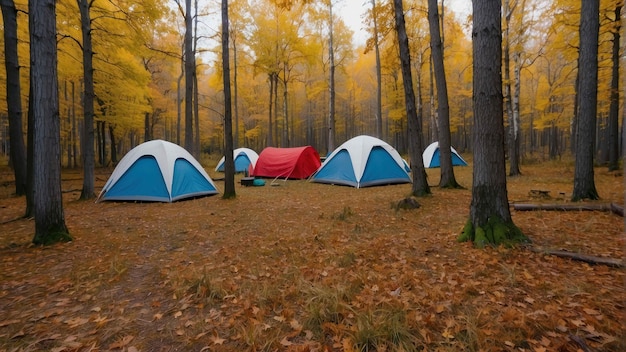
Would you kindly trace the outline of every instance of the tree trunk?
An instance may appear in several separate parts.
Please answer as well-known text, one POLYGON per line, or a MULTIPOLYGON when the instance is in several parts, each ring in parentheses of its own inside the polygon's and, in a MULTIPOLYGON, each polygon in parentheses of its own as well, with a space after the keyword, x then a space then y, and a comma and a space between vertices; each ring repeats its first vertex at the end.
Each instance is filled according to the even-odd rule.
POLYGON ((282 103, 283 111, 284 121, 282 141, 282 145, 285 147, 290 147, 290 134, 289 127, 288 94, 288 77, 287 68, 288 64, 285 61, 283 72, 283 104, 282 103))
POLYGON ((279 135, 278 113, 278 95, 279 75, 277 71, 273 76, 274 82, 274 86, 273 84, 274 92, 273 91, 274 98, 274 102, 273 100, 274 106, 273 105, 274 115, 274 132, 273 130, 274 138, 274 143, 279 147, 280 147, 279 143, 280 133, 279 135))
POLYGON ((191 6, 191 0, 186 0, 185 17, 184 54, 185 87, 185 149, 192 154, 194 145, 193 140, 193 99, 194 73, 195 67, 194 60, 192 60, 193 52, 193 34, 191 6))
POLYGON ((379 44, 378 21, 378 12, 376 4, 376 0, 371 0, 372 6, 372 16, 374 27, 374 31, 373 35, 376 61, 376 80, 377 84, 376 95, 377 99, 376 104, 376 137, 380 139, 384 139, 382 128, 382 75, 381 70, 380 51, 379 44))
POLYGON ((76 113, 75 96, 76 98, 75 89, 75 84, 73 80, 71 83, 72 99, 71 120, 72 118, 71 125, 71 132, 72 136, 71 140, 72 160, 72 164, 74 168, 78 165, 77 160, 77 153, 78 155, 77 145, 76 141, 78 137, 78 128, 76 120, 76 113))
POLYGON ((182 63, 181 64, 181 73, 177 81, 177 97, 176 101, 177 113, 176 136, 176 143, 181 146, 181 123, 182 117, 181 106, 182 102, 181 93, 181 82, 184 77, 184 59, 181 59, 182 63))
POLYGON ((510 242, 527 241, 527 239, 513 223, 511 219, 507 195, 503 115, 502 77, 501 70, 502 55, 501 4, 498 0, 473 1, 473 80, 474 121, 473 136, 474 156, 472 198, 470 209, 470 217, 458 241, 473 241, 477 247, 483 247, 488 244, 497 244, 510 242))
POLYGON ((452 162, 450 126, 449 115, 449 104, 445 71, 443 49, 443 45, 441 39, 438 6, 436 0, 428 0, 428 14, 431 42, 431 54, 437 89, 438 123, 439 121, 438 135, 440 163, 440 181, 439 186, 443 188, 458 188, 460 187, 455 178, 452 162))
POLYGON ((332 1, 329 1, 329 74, 329 110, 328 143, 327 153, 331 153, 334 149, 335 137, 335 68, 333 42, 333 22, 332 1))
POLYGON ((15 180, 15 192, 18 197, 26 194, 27 174, 27 159, 22 127, 22 112, 18 48, 17 23, 17 11, 13 0, 2 0, 0 3, 2 13, 4 28, 4 46, 6 77, 6 97, 9 127, 10 151, 10 157, 13 168, 15 180))
POLYGON ((116 140, 114 132, 115 128, 112 124, 109 124, 109 132, 111 144, 110 149, 111 147, 111 161, 113 165, 117 165, 117 157, 116 140))
MULTIPOLYGON (((28 109, 27 118, 28 122, 27 131, 27 173, 26 196, 26 207, 24 217, 29 218, 34 217, 35 206, 34 193, 34 129, 35 122, 34 119, 34 104, 32 98, 28 100, 28 109)), ((33 74, 31 69, 29 79, 29 97, 33 97, 33 74)))
POLYGON ((94 139, 94 97, 95 99, 93 72, 93 50, 91 32, 90 4, 88 0, 77 0, 80 11, 81 21, 81 30, 83 38, 82 44, 84 89, 83 96, 84 131, 81 140, 83 168, 83 187, 81 192, 80 199, 85 200, 95 198, 95 162, 94 139))
POLYGON ((599 6, 599 0, 581 0, 581 15, 579 31, 580 35, 579 68, 580 81, 579 79, 577 126, 576 141, 576 157, 574 177, 574 187, 571 200, 578 201, 584 199, 599 199, 594 180, 594 135, 596 127, 597 97, 598 67, 599 6))
POLYGON ((269 90, 269 103, 268 112, 269 110, 268 119, 268 131, 267 146, 273 146, 273 136, 272 131, 273 133, 272 118, 273 111, 274 83, 274 74, 270 73, 268 78, 270 83, 269 90))
MULTIPOLYGON (((193 151, 191 152, 194 157, 199 158, 201 145, 200 141, 199 122, 199 94, 197 74, 194 74, 193 78, 194 82, 194 97, 193 101, 194 109, 194 136, 193 151)), ((194 71, 196 66, 194 59, 194 71)))
POLYGON ((404 17, 402 0, 394 0, 395 23, 398 39, 399 48, 406 107, 408 131, 410 140, 409 145, 409 151, 411 163, 412 178, 413 182, 412 187, 412 195, 417 196, 423 196, 431 193, 426 177, 426 173, 424 167, 422 154, 423 148, 421 144, 421 125, 419 124, 415 102, 415 97, 411 69, 409 44, 404 17))
POLYGON ((509 176, 516 176, 520 174, 519 167, 518 156, 519 150, 515 148, 518 145, 516 133, 516 118, 513 106, 513 95, 511 87, 510 60, 510 32, 509 28, 513 11, 514 11, 515 4, 513 8, 510 7, 510 0, 503 0, 504 22, 504 49, 503 53, 504 67, 504 87, 505 91, 504 96, 505 106, 507 114, 508 124, 508 154, 510 167, 509 176))
POLYGON ((71 240, 65 223, 61 187, 60 138, 60 125, 57 71, 57 51, 55 14, 56 10, 55 0, 30 0, 29 4, 30 46, 33 93, 31 97, 33 101, 34 137, 34 192, 35 234, 33 240, 34 244, 44 245, 71 240))
POLYGON ((199 92, 196 60, 197 46, 198 36, 197 38, 198 12, 198 0, 194 0, 194 5, 195 13, 194 18, 193 43, 192 59, 193 61, 193 92, 194 100, 193 98, 194 114, 193 112, 194 120, 194 137, 193 150, 189 151, 198 159, 200 155, 201 145, 200 139, 199 112, 199 92))
POLYGON ((520 151, 521 133, 520 108, 519 103, 520 99, 521 81, 521 52, 515 52, 513 56, 514 58, 514 75, 515 89, 512 98, 512 113, 513 115, 511 121, 511 139, 509 146, 509 162, 510 164, 509 175, 514 176, 521 175, 520 164, 520 151))
POLYGON ((615 27, 613 31, 612 67, 612 74, 610 100, 610 104, 608 122, 609 136, 608 147, 608 167, 609 171, 615 171, 619 169, 619 93, 620 45, 621 15, 623 3, 617 5, 614 12, 615 17, 614 19, 615 27))
MULTIPOLYGON (((237 43, 235 35, 231 35, 231 40, 233 48, 233 76, 234 110, 234 117, 235 123, 233 147, 235 149, 239 147, 239 139, 240 141, 239 132, 239 122, 238 85, 238 60, 237 56, 238 52, 237 43)), ((243 125, 244 131, 243 129, 244 141, 244 146, 246 146, 245 133, 245 122, 243 125)))
POLYGON ((224 96, 224 143, 225 149, 224 153, 225 159, 224 167, 225 173, 225 182, 223 198, 228 199, 236 197, 234 178, 235 170, 233 151, 232 122, 232 103, 231 98, 230 75, 229 40, 228 0, 222 0, 221 8, 222 22, 222 56, 223 74, 224 96))
POLYGON ((144 140, 147 141, 151 140, 152 138, 151 127, 152 125, 150 121, 151 113, 149 112, 145 112, 144 115, 144 140))
POLYGON ((430 130, 430 142, 435 142, 438 138, 438 124, 436 104, 435 97, 435 91, 434 80, 435 82, 434 74, 434 70, 432 56, 429 62, 430 86, 430 107, 429 111, 430 123, 429 122, 430 130))

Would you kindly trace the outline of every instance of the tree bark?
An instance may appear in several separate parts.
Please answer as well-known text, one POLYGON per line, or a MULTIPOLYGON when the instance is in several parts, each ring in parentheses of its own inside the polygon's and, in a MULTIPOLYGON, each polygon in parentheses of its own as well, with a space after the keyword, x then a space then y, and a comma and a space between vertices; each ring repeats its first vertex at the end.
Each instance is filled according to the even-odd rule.
POLYGON ((613 37, 612 60, 612 74, 610 100, 610 104, 608 122, 609 135, 608 148, 608 167, 609 171, 614 171, 619 170, 619 114, 619 91, 620 49, 621 13, 623 2, 616 5, 614 12, 614 20, 613 37))
POLYGON ((6 77, 6 97, 9 126, 10 150, 10 156, 15 178, 15 195, 21 196, 26 194, 27 178, 27 158, 22 127, 22 119, 23 113, 21 99, 20 71, 18 51, 17 20, 17 10, 13 0, 2 0, 0 3, 2 13, 4 28, 4 46, 6 77))
POLYGON ((499 0, 473 1, 473 78, 474 123, 473 130, 474 162, 473 171, 472 199, 470 207, 470 217, 458 241, 473 241, 478 248, 490 244, 524 242, 528 240, 512 222, 507 195, 506 172, 504 150, 503 102, 501 65, 502 57, 501 4, 499 0))
POLYGON ((519 143, 517 139, 517 135, 516 114, 514 110, 514 99, 511 86, 510 61, 510 24, 515 5, 512 9, 510 5, 510 0, 503 0, 504 22, 505 26, 504 31, 504 48, 503 52, 504 72, 504 87, 505 91, 504 96, 508 122, 508 143, 509 173, 510 176, 516 176, 521 174, 519 168, 519 143))
POLYGON ((115 127, 111 124, 109 124, 109 133, 110 139, 111 145, 110 143, 111 155, 111 161, 113 165, 117 165, 118 160, 117 159, 117 153, 115 131, 115 127))
POLYGON ((193 52, 193 34, 191 6, 191 0, 186 0, 185 15, 184 56, 185 86, 185 149, 192 154, 194 145, 193 141, 194 137, 193 132, 193 94, 195 67, 194 60, 192 60, 193 52))
POLYGON ((412 195, 417 196, 423 196, 431 193, 426 177, 426 173, 424 167, 422 153, 423 149, 421 141, 421 126, 418 121, 411 69, 409 44, 404 17, 402 0, 394 0, 395 24, 397 33, 404 90, 407 116, 407 124, 409 135, 409 151, 411 163, 412 179, 412 195))
POLYGON ((596 128, 597 96, 598 70, 598 46, 599 24, 599 0, 581 0, 581 15, 579 31, 580 35, 579 71, 578 112, 577 116, 576 151, 576 156, 574 180, 574 187, 571 200, 576 201, 584 199, 598 199, 599 197, 595 186, 593 169, 595 144, 594 135, 596 128))
POLYGON ((377 8, 376 4, 376 0, 371 0, 372 6, 372 16, 374 28, 373 38, 374 42, 376 65, 376 80, 377 84, 376 95, 377 100, 376 101, 376 137, 380 139, 384 139, 382 128, 382 80, 381 65, 380 54, 379 41, 377 8))
POLYGON ((224 153, 225 159, 224 167, 225 171, 225 187, 223 197, 225 199, 235 198, 236 196, 234 179, 235 171, 233 152, 232 121, 232 103, 230 79, 229 31, 228 8, 228 0, 222 0, 221 8, 222 22, 222 56, 223 74, 224 96, 224 143, 225 149, 224 153))
POLYGON ((56 15, 56 0, 30 0, 29 4, 30 50, 31 55, 32 89, 34 132, 34 208, 35 218, 35 232, 33 243, 46 245, 61 241, 71 241, 64 219, 61 185, 60 138, 60 125, 57 68, 56 15))
POLYGON ((199 158, 201 149, 200 135, 199 110, 199 92, 196 61, 197 45, 198 38, 197 33, 198 17, 198 0, 194 0, 194 8, 195 12, 194 19, 193 42, 192 58, 193 64, 193 102, 194 110, 193 114, 194 118, 194 137, 193 150, 189 152, 197 158, 199 158))
POLYGON ((330 154, 334 150, 335 136, 335 69, 336 69, 335 65, 333 43, 333 22, 332 1, 329 1, 329 74, 329 116, 328 139, 328 146, 327 153, 330 154))
POLYGON ((274 96, 274 87, 276 83, 274 78, 276 74, 271 72, 268 76, 269 84, 269 93, 268 116, 268 127, 267 146, 274 146, 273 141, 273 124, 272 120, 273 114, 273 108, 274 106, 273 99, 277 99, 274 96))
POLYGON ((428 14, 431 42, 431 54, 437 89, 438 123, 439 121, 438 135, 440 163, 440 181, 439 186, 443 188, 458 188, 460 187, 455 178, 452 162, 450 125, 449 116, 449 103, 444 63, 443 46, 441 38, 438 7, 437 0, 428 0, 428 14))
POLYGON ((81 139, 83 170, 83 187, 81 192, 80 199, 86 200, 95 198, 95 162, 94 139, 94 101, 95 97, 93 73, 93 55, 91 19, 89 11, 91 4, 88 0, 78 0, 78 4, 81 18, 81 29, 83 38, 82 43, 84 92, 83 93, 83 115, 84 113, 83 136, 81 139))

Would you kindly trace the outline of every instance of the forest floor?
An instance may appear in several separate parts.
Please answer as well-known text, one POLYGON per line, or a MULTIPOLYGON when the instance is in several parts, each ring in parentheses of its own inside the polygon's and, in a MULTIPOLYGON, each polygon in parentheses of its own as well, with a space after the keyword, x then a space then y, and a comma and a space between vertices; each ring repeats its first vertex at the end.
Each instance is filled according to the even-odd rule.
MULTIPOLYGON (((624 261, 625 241, 624 218, 607 211, 511 211, 514 221, 533 242, 531 247, 478 249, 455 241, 469 215, 472 167, 455 167, 456 179, 467 189, 451 190, 436 188, 440 170, 428 170, 433 195, 419 199, 420 209, 395 211, 391 206, 409 194, 410 184, 359 189, 312 183, 300 180, 277 181, 278 186, 242 187, 237 183, 237 199, 227 200, 214 196, 169 204, 78 201, 82 184, 80 171, 63 171, 64 217, 74 241, 47 247, 31 246, 35 221, 22 218, 26 200, 12 196, 11 172, 5 167, 0 172, 0 351, 521 351, 626 351, 625 323, 625 269, 596 265, 546 254, 545 250, 560 250, 624 261)), ((567 203, 573 187, 573 163, 564 161, 522 166, 523 176, 507 180, 510 203, 567 203), (532 190, 549 191, 548 199, 537 198, 532 190)), ((608 173, 604 167, 595 169, 596 185, 602 200, 589 203, 624 203, 624 179, 622 172, 608 173)), ((112 169, 97 169, 96 190, 100 191, 112 169)))

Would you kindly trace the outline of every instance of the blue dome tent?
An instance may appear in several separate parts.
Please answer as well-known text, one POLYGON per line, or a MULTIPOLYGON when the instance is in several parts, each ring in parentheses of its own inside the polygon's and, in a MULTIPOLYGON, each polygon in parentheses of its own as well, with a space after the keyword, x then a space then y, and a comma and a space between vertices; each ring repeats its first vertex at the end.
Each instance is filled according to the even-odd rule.
POLYGON ((411 181, 405 162, 396 150, 384 141, 371 136, 361 135, 348 140, 332 152, 315 174, 311 178, 312 182, 352 186, 358 188, 372 186, 403 183, 410 183, 411 181))
MULTIPOLYGON (((253 150, 248 148, 238 148, 233 151, 233 155, 235 167, 235 172, 245 172, 249 170, 250 166, 254 168, 259 157, 257 153, 253 150)), ((225 157, 223 156, 218 163, 214 171, 224 172, 224 167, 225 157)))
MULTIPOLYGON (((424 168, 435 168, 440 167, 440 150, 438 142, 433 142, 424 150, 423 155, 424 168)), ((451 146, 452 164, 454 166, 467 166, 468 164, 456 150, 451 146)))
POLYGON ((98 196, 97 201, 148 201, 171 202, 189 198, 218 194, 217 188, 209 176, 196 159, 183 148, 173 143, 161 140, 153 140, 141 144, 129 151, 122 159, 114 170, 98 196))

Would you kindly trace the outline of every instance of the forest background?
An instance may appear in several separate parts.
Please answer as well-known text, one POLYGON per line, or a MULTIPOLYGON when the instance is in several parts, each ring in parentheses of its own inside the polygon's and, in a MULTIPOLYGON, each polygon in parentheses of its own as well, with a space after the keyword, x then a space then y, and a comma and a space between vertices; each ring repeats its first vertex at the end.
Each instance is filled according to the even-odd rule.
MULTIPOLYGON (((381 80, 381 117, 377 114, 376 77, 371 3, 336 2, 332 8, 367 6, 360 31, 367 33, 365 45, 355 44, 353 30, 322 1, 282 8, 271 1, 237 1, 230 2, 231 80, 233 84, 233 127, 234 147, 248 147, 258 151, 267 146, 285 147, 311 145, 323 155, 329 152, 329 72, 328 37, 332 27, 334 58, 336 69, 335 146, 358 134, 375 135, 387 141, 405 155, 408 149, 407 124, 392 12, 386 3, 377 3, 381 80), (377 132, 376 124, 379 117, 384 128, 377 132)), ((145 140, 160 138, 183 144, 186 134, 192 134, 192 155, 199 157, 202 152, 221 154, 223 147, 223 101, 221 72, 219 2, 195 2, 193 21, 196 88, 194 93, 193 126, 184 118, 183 54, 184 26, 184 4, 178 1, 149 0, 134 2, 96 0, 90 2, 95 90, 96 162, 100 165, 114 165, 124 153, 145 140)), ((524 162, 559 158, 570 151, 574 119, 578 48, 579 1, 551 1, 526 0, 515 2, 507 19, 505 42, 510 47, 511 95, 519 98, 520 154, 524 162)), ((76 2, 63 0, 57 6, 62 161, 65 166, 74 167, 81 165, 83 74, 80 15, 76 2)), ((444 7, 442 15, 446 76, 448 82, 452 144, 460 152, 471 152, 472 111, 470 18, 444 7)), ((437 139, 437 109, 425 1, 406 1, 406 20, 418 97, 421 101, 424 145, 437 139)), ((610 130, 609 116, 613 62, 613 41, 620 30, 615 11, 624 1, 602 0, 600 18, 597 148, 599 164, 607 161, 610 130)), ((29 63, 27 3, 15 1, 18 12, 18 43, 22 87, 28 87, 29 63)), ((0 154, 8 155, 9 144, 6 100, 0 100, 0 154)), ((23 106, 27 106, 28 92, 22 89, 23 106)), ((619 111, 623 111, 623 94, 619 91, 619 111)), ((619 45, 619 57, 623 61, 623 45, 619 45)))

